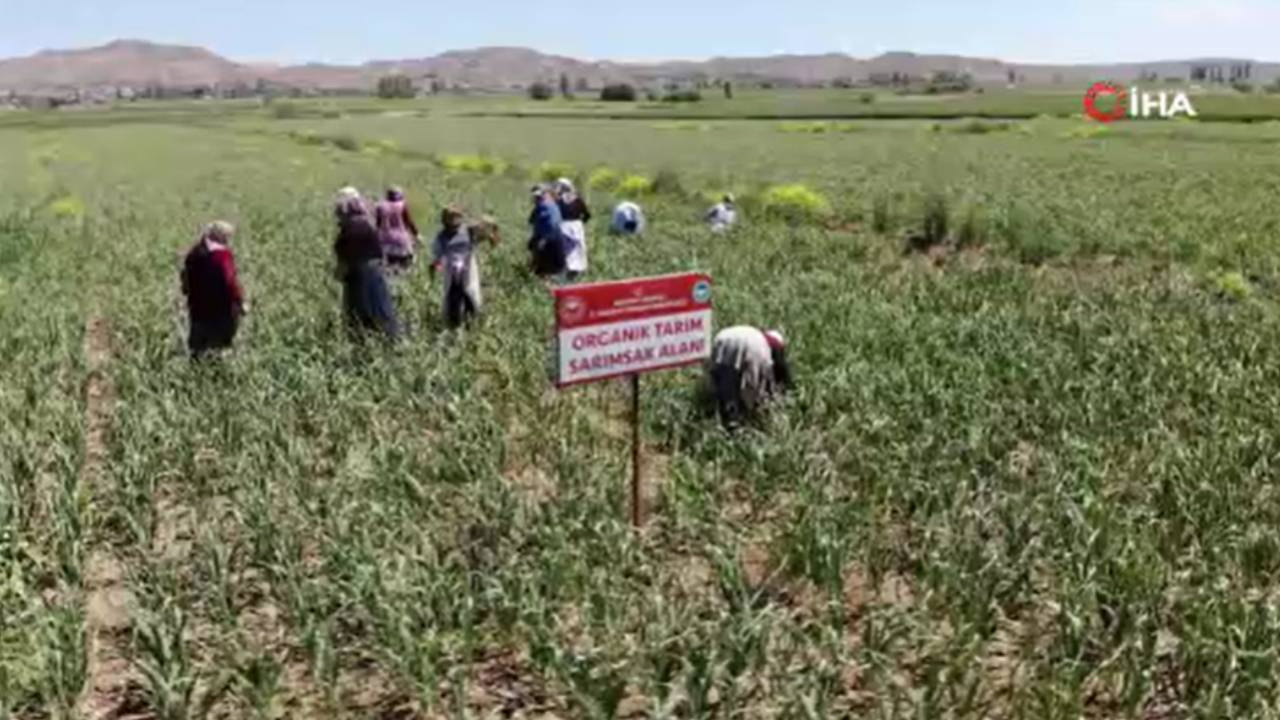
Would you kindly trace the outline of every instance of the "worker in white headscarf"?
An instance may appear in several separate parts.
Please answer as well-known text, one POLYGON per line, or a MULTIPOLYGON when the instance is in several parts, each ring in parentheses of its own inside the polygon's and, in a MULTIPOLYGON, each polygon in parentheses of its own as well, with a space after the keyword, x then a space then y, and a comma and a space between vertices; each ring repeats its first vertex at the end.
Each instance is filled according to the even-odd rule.
POLYGON ((645 226, 645 219, 642 209, 635 202, 625 201, 615 207, 612 214, 611 231, 616 234, 629 235, 637 235, 643 233, 645 226))
POLYGON ((715 397, 720 418, 726 429, 734 429, 758 411, 764 403, 788 389, 793 381, 785 353, 786 341, 780 331, 762 329, 750 326, 734 326, 721 331, 714 338, 712 353, 708 366, 708 378, 715 397))
POLYGON ((711 207, 706 216, 706 220, 712 232, 720 233, 725 232, 732 228, 737 223, 737 211, 734 197, 731 193, 723 196, 722 201, 711 207))
POLYGON ((586 226, 592 216, 583 198, 577 193, 572 181, 567 178, 560 178, 555 185, 557 200, 561 215, 561 228, 567 248, 565 262, 567 279, 574 280, 587 271, 588 266, 586 226))

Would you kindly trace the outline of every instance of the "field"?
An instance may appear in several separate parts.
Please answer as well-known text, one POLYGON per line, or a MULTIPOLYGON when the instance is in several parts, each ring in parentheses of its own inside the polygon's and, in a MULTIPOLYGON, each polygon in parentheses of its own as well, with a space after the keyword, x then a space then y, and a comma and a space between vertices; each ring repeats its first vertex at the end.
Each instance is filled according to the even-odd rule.
POLYGON ((1276 490, 1280 268, 1280 129, 1274 124, 1156 122, 1101 129, 1074 119, 789 121, 471 117, 477 106, 423 104, 295 113, 234 106, 3 117, 0 133, 0 717, 486 717, 1274 717, 1280 696, 1280 494, 1276 490), (643 399, 650 521, 640 533, 627 524, 628 400, 625 383, 555 392, 548 381, 549 294, 523 271, 528 184, 539 175, 575 174, 602 216, 630 175, 652 226, 643 240, 608 239, 593 222, 591 277, 601 279, 698 269, 714 275, 717 324, 779 324, 788 334, 799 387, 755 428, 730 437, 697 408, 694 370, 645 377, 643 399), (481 258, 488 315, 476 330, 444 335, 435 316, 439 288, 419 271, 396 287, 413 335, 395 351, 353 348, 340 331, 338 289, 330 274, 330 197, 344 183, 373 189, 402 183, 424 226, 447 201, 496 216, 506 238, 481 258), (227 362, 202 369, 185 361, 176 264, 201 224, 220 217, 238 225, 235 247, 253 312, 227 362), (722 238, 698 223, 708 199, 731 188, 744 198, 745 226, 722 238), (903 235, 945 216, 956 239, 925 254, 904 252, 903 235))

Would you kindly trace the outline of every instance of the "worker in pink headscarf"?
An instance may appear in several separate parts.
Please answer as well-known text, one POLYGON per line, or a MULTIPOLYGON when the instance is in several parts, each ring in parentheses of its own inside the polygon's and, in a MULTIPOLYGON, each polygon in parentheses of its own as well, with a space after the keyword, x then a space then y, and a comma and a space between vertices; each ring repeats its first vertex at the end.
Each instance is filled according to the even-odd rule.
POLYGON ((375 208, 375 220, 387 267, 393 271, 402 271, 412 266, 419 237, 418 229, 413 220, 402 189, 393 186, 387 190, 385 197, 375 208))

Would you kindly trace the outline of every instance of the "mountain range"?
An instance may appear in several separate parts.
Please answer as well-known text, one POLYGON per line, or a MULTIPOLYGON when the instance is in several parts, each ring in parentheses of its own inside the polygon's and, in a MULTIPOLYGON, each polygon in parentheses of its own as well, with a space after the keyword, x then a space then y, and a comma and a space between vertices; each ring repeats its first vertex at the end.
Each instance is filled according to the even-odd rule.
POLYGON ((1005 84, 1012 78, 1027 85, 1077 84, 1102 79, 1130 82, 1151 76, 1190 79, 1196 66, 1216 66, 1228 77, 1232 68, 1248 65, 1249 82, 1270 82, 1280 78, 1280 64, 1225 58, 1172 60, 1140 64, 1044 65, 1008 63, 997 59, 893 52, 865 60, 842 54, 788 55, 645 63, 579 60, 516 47, 491 47, 453 51, 422 58, 371 62, 349 66, 314 64, 290 66, 239 63, 202 48, 160 44, 139 40, 119 40, 99 47, 43 51, 31 56, 0 60, 0 92, 33 93, 112 87, 179 89, 276 86, 328 92, 369 92, 383 75, 403 73, 422 83, 434 78, 444 86, 491 90, 518 89, 539 81, 557 82, 562 75, 595 88, 609 82, 650 83, 664 81, 724 79, 792 84, 823 84, 899 74, 925 78, 935 72, 969 73, 978 84, 1005 84))

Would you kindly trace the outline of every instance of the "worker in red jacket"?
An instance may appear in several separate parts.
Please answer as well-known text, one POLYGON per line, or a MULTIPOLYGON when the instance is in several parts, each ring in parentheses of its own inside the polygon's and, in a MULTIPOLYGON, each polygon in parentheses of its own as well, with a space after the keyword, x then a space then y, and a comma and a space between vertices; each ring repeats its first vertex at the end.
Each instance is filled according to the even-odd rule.
POLYGON ((214 222, 205 228, 199 238, 186 255, 181 273, 181 287, 186 298, 190 324, 188 347, 193 359, 201 359, 211 352, 231 347, 238 329, 240 319, 247 311, 244 295, 238 279, 234 257, 228 245, 235 229, 227 222, 214 222))

